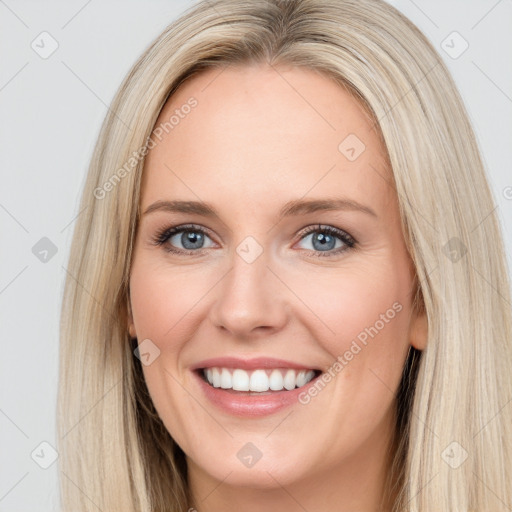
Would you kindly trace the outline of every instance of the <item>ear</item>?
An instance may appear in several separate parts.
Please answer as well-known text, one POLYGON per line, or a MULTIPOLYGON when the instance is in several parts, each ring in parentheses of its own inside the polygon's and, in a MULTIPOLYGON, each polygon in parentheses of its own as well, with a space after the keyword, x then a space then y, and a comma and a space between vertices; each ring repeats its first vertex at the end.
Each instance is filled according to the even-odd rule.
POLYGON ((131 339, 137 338, 137 337, 134 324, 132 323, 134 322, 130 322, 128 326, 128 331, 131 339))
POLYGON ((127 328, 131 339, 133 339, 137 337, 131 308, 131 303, 129 294, 128 292, 127 303, 127 328))
POLYGON ((423 308, 421 311, 414 311, 411 319, 409 331, 409 340, 411 345, 415 348, 421 351, 425 349, 427 345, 428 331, 428 324, 426 312, 423 308))

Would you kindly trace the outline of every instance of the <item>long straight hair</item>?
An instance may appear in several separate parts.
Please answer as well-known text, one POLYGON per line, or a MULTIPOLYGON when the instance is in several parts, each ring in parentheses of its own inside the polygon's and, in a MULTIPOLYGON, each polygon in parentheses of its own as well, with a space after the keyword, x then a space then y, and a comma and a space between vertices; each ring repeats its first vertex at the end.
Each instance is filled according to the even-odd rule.
POLYGON ((62 307, 58 412, 58 441, 62 508, 66 512, 118 511, 123 512, 186 511, 190 500, 184 455, 166 430, 151 401, 127 329, 129 281, 133 245, 138 224, 141 175, 152 131, 164 103, 183 81, 206 68, 255 63, 282 64, 317 70, 347 88, 372 116, 387 151, 398 201, 404 238, 415 266, 417 290, 413 306, 426 312, 428 323, 428 345, 424 351, 411 350, 396 399, 397 419, 389 486, 393 485, 394 511, 509 511, 512 506, 512 405, 508 404, 512 389, 512 327, 509 277, 500 227, 475 137, 464 106, 448 70, 426 37, 396 9, 380 0, 207 0, 197 3, 167 27, 143 53, 123 81, 104 120, 89 167, 72 242, 62 307))

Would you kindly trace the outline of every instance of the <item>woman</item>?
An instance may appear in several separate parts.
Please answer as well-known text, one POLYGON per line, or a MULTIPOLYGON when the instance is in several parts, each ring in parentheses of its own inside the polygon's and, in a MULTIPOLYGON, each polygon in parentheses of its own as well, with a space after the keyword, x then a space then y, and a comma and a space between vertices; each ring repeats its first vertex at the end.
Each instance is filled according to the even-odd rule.
POLYGON ((151 511, 216 510, 505 511, 512 507, 511 455, 512 334, 507 270, 500 232, 478 148, 461 100, 441 59, 418 29, 387 3, 374 0, 262 0, 247 2, 217 0, 199 3, 164 31, 136 63, 117 93, 99 136, 89 171, 72 246, 63 307, 59 415, 62 502, 65 510, 151 511))

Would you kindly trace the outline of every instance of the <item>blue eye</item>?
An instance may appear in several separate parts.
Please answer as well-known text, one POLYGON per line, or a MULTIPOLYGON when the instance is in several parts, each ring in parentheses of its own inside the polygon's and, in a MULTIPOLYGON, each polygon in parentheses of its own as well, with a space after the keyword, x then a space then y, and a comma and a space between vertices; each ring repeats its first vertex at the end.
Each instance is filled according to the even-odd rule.
MULTIPOLYGON (((168 252, 184 255, 196 255, 201 254, 204 249, 211 248, 213 244, 205 246, 205 240, 211 240, 205 229, 197 225, 189 224, 167 228, 157 234, 154 239, 154 243, 163 247, 168 252)), ((300 239, 300 243, 310 237, 312 244, 312 249, 305 249, 314 256, 326 257, 335 256, 354 247, 356 242, 349 234, 337 228, 330 226, 315 225, 305 229, 300 239)))
POLYGON ((356 242, 352 237, 340 229, 329 226, 318 225, 307 227, 301 238, 302 241, 310 237, 312 244, 314 256, 327 257, 337 255, 354 247, 356 242))
POLYGON ((191 225, 183 225, 166 229, 157 235, 154 241, 158 245, 165 245, 164 249, 169 252, 187 254, 200 253, 201 250, 209 247, 204 247, 205 238, 210 239, 205 230, 199 226, 191 225), (181 244, 183 248, 175 247, 177 243, 181 244))

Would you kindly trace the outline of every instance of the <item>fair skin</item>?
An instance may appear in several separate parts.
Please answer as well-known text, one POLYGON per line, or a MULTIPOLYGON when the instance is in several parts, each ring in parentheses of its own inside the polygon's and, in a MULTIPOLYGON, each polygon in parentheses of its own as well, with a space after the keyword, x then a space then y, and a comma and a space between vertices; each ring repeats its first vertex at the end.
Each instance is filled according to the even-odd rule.
POLYGON ((382 142, 359 103, 345 90, 323 75, 307 69, 250 65, 207 70, 185 82, 167 102, 156 125, 166 120, 193 95, 198 105, 149 152, 145 164, 140 203, 142 213, 157 201, 204 201, 215 207, 219 218, 160 209, 142 215, 136 238, 130 281, 129 333, 140 342, 149 338, 161 354, 142 370, 153 402, 168 431, 186 454, 193 505, 198 511, 293 512, 335 510, 341 512, 390 511, 390 503, 382 503, 384 482, 389 470, 386 454, 393 430, 394 397, 410 345, 422 350, 426 342, 426 318, 412 310, 414 268, 406 249, 400 226, 397 202, 382 142), (295 403, 273 413, 255 417, 240 417, 221 409, 205 396, 191 368, 203 359, 226 356, 248 358, 262 356, 286 359, 327 372, 339 355, 343 355, 361 332, 373 325, 397 302, 402 308, 308 404, 295 403), (358 210, 319 210, 278 218, 280 209, 290 200, 341 199, 354 201, 374 210, 374 215, 358 210), (153 240, 162 229, 191 223, 205 230, 203 246, 184 246, 181 232, 157 246, 153 240), (313 240, 322 238, 322 228, 304 236, 304 228, 317 225, 338 227, 357 241, 351 249, 337 234, 325 250, 313 240), (364 142, 365 150, 352 162, 337 147, 351 133, 364 142), (236 249, 250 235, 263 252, 249 264, 236 249), (244 466, 236 453, 250 441, 263 456, 251 467, 244 466), (173 254, 164 248, 194 251, 194 254, 173 254))

